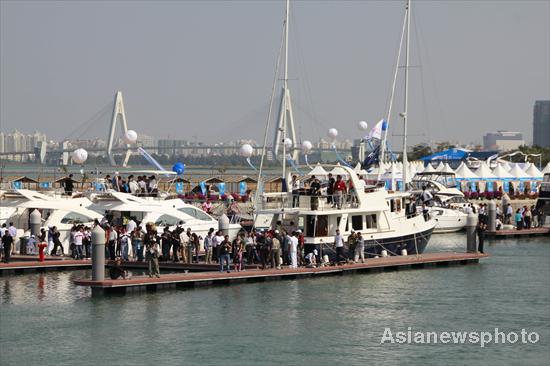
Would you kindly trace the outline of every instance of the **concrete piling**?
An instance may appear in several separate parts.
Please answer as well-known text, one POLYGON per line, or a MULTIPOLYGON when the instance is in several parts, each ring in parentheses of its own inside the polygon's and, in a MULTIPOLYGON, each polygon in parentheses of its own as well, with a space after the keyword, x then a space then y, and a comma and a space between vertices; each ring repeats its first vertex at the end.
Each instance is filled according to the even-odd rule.
POLYGON ((38 209, 34 209, 30 214, 30 218, 29 219, 30 223, 31 235, 35 235, 36 238, 40 235, 40 231, 42 220, 42 216, 38 209))
POLYGON ((496 202, 492 200, 488 203, 488 225, 487 230, 490 232, 495 232, 496 230, 496 202))
POLYGON ((476 214, 470 213, 469 213, 467 217, 466 231, 467 233, 467 252, 471 253, 475 253, 477 250, 476 233, 476 229, 478 221, 478 217, 476 214))
POLYGON ((98 224, 92 231, 92 281, 103 281, 105 276, 105 244, 106 240, 105 236, 105 232, 98 224))

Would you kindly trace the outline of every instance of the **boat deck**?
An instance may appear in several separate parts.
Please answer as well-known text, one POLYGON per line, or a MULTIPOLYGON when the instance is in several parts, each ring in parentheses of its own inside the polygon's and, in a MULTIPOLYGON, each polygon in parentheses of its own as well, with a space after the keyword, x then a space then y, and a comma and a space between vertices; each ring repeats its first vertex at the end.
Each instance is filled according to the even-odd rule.
POLYGON ((290 268, 261 270, 257 269, 238 272, 209 272, 163 275, 159 278, 151 278, 147 276, 140 276, 125 280, 120 279, 116 280, 107 279, 103 281, 95 281, 84 279, 74 280, 75 285, 92 287, 92 295, 102 295, 112 293, 119 293, 123 294, 131 292, 154 291, 159 289, 190 288, 223 284, 290 279, 331 275, 340 275, 409 269, 455 265, 461 265, 479 262, 479 259, 486 258, 488 254, 476 253, 466 253, 445 252, 441 253, 428 253, 420 255, 396 256, 369 259, 363 264, 351 264, 313 268, 302 267, 294 269, 290 268))
POLYGON ((38 271, 66 270, 83 269, 90 269, 92 265, 90 260, 81 260, 49 258, 45 261, 41 262, 35 257, 28 257, 24 258, 12 257, 12 261, 9 263, 0 263, 0 276, 4 274, 19 274, 27 272, 38 271))

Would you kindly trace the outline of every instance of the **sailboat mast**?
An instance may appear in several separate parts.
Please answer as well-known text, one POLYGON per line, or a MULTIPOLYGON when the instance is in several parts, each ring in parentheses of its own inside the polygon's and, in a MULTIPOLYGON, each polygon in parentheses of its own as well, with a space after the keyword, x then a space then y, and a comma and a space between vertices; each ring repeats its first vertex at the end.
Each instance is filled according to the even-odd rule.
POLYGON ((285 142, 286 138, 287 118, 288 86, 288 54, 289 22, 290 0, 287 0, 286 3, 285 26, 284 25, 285 39, 285 47, 284 70, 282 104, 283 102, 282 113, 283 111, 282 136, 282 175, 288 190, 288 182, 286 182, 286 146, 285 142))
POLYGON ((410 47, 410 22, 411 4, 411 0, 407 0, 406 10, 407 18, 406 46, 405 57, 406 61, 405 68, 405 77, 404 86, 405 90, 404 95, 404 102, 403 123, 403 171, 402 175, 403 179, 403 189, 405 190, 409 179, 408 174, 407 142, 407 129, 408 107, 408 89, 409 69, 410 47))

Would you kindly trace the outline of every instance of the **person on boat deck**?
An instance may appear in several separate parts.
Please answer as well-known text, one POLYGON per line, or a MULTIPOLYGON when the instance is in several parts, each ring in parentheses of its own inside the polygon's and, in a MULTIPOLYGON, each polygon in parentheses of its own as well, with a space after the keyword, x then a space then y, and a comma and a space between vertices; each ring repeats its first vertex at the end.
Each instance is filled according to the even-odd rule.
POLYGON ((335 204, 337 208, 337 209, 341 209, 343 204, 344 196, 347 192, 347 189, 346 184, 343 180, 341 175, 337 175, 336 184, 335 182, 334 189, 334 196, 336 201, 335 204))
POLYGON ((292 207, 297 207, 299 204, 300 181, 297 177, 297 174, 292 176, 291 186, 293 199, 292 203, 292 207))
POLYGON ((321 195, 321 186, 319 180, 314 176, 312 176, 311 182, 310 184, 309 193, 311 196, 311 210, 317 210, 319 205, 319 197, 317 197, 321 195))
POLYGON ((73 174, 69 174, 69 176, 63 180, 62 184, 64 188, 65 194, 69 196, 72 196, 73 189, 74 189, 73 179, 73 174))
POLYGON ((342 235, 340 234, 340 230, 336 228, 336 234, 334 238, 334 244, 336 251, 336 261, 338 265, 344 258, 344 239, 342 235))
POLYGON ((202 205, 202 210, 207 213, 209 214, 211 213, 212 205, 208 197, 202 205))
POLYGON ((427 190, 426 189, 426 185, 422 186, 421 200, 423 204, 430 205, 432 200, 433 200, 433 195, 427 190))
POLYGON ((332 204, 330 205, 334 206, 334 201, 333 196, 334 192, 335 180, 333 177, 332 173, 330 173, 328 174, 327 193, 327 203, 332 204))
POLYGON ((136 195, 138 195, 140 192, 140 188, 138 183, 134 180, 134 176, 132 175, 131 174, 128 178, 128 181, 129 193, 136 195))
POLYGON ((429 209, 424 202, 422 205, 422 213, 425 220, 425 221, 429 221, 430 217, 429 213, 429 209))

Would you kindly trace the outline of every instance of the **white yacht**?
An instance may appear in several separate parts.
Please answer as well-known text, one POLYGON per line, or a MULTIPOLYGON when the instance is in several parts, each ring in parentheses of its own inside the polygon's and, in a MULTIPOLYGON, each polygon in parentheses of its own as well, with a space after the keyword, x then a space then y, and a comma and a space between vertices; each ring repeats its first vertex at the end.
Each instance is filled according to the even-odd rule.
MULTIPOLYGON (((135 218, 136 222, 145 229, 145 224, 149 222, 153 222, 161 233, 163 228, 167 226, 173 229, 182 221, 184 229, 191 228, 191 230, 204 238, 211 227, 218 231, 218 221, 197 207, 184 203, 180 198, 172 199, 162 199, 150 197, 138 197, 128 193, 123 193, 115 191, 109 191, 104 193, 95 193, 90 195, 93 204, 90 208, 103 215, 112 222, 120 225, 124 224, 129 217, 135 218)), ((228 233, 231 239, 235 238, 238 233, 242 228, 240 224, 229 224, 228 233)))
MULTIPOLYGON (((278 223, 284 227, 289 226, 288 230, 299 229, 303 231, 307 251, 311 251, 313 247, 320 247, 325 251, 332 246, 338 228, 346 241, 352 231, 361 232, 365 241, 365 254, 369 256, 381 255, 383 249, 390 255, 400 255, 405 248, 408 254, 422 253, 427 245, 435 226, 435 220, 426 221, 423 216, 417 213, 407 214, 408 202, 410 195, 402 192, 396 193, 387 192, 383 187, 366 187, 358 190, 355 196, 348 196, 341 209, 334 208, 327 201, 326 197, 320 196, 300 195, 298 207, 292 207, 292 193, 271 194, 263 196, 257 212, 260 215, 270 215, 272 219, 271 227, 277 227, 278 223), (317 209, 312 209, 312 203, 318 199, 318 205, 317 209)), ((364 183, 352 169, 345 167, 341 167, 347 172, 354 187, 364 187, 364 183)))
POLYGON ((420 173, 416 174, 411 184, 412 189, 411 193, 419 196, 423 187, 430 192, 434 198, 432 207, 430 207, 430 214, 436 223, 433 233, 448 233, 463 230, 466 224, 467 213, 463 210, 467 203, 462 192, 456 188, 455 174, 446 172, 429 172, 427 173, 420 173))
POLYGON ((24 189, 6 191, 1 194, 0 199, 1 206, 6 209, 12 209, 7 221, 12 222, 19 232, 18 237, 30 235, 30 214, 34 209, 38 209, 41 213, 42 217, 42 222, 41 227, 46 229, 50 227, 56 226, 60 233, 60 240, 63 245, 64 252, 68 253, 69 247, 68 238, 71 227, 75 224, 83 224, 90 227, 95 219, 101 220, 103 216, 90 209, 92 203, 87 197, 74 197, 52 193, 51 195, 24 189))

